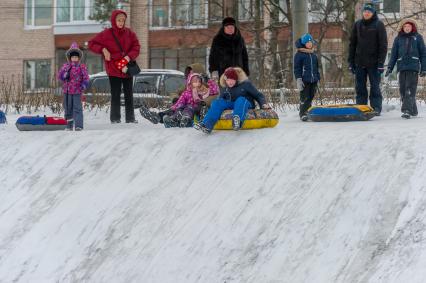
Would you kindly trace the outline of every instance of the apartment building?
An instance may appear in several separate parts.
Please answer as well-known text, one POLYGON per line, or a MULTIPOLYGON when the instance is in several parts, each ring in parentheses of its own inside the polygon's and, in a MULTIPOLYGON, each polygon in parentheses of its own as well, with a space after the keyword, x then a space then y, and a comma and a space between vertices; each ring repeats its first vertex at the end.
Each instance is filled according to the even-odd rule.
MULTIPOLYGON (((25 88, 32 89, 47 86, 56 70, 65 60, 64 54, 71 42, 76 41, 84 50, 87 46, 87 41, 106 26, 91 19, 94 0, 2 0, 0 4, 0 16, 5 33, 0 39, 0 61, 3 65, 0 69, 0 78, 14 75, 23 78, 25 88)), ((123 8, 129 12, 128 24, 137 34, 142 46, 138 63, 145 68, 163 68, 183 70, 186 65, 196 62, 207 64, 210 45, 213 38, 221 26, 221 21, 225 16, 235 14, 234 1, 228 0, 207 1, 203 0, 137 0, 123 1, 123 8)), ((253 26, 253 16, 255 9, 255 0, 240 0, 238 4, 238 19, 250 52, 255 52, 253 34, 250 30, 253 26)), ((418 1, 412 0, 383 0, 376 5, 389 18, 397 19, 411 14, 419 10, 418 1)), ((330 58, 338 57, 342 50, 342 29, 338 26, 333 26, 328 29, 322 44, 322 54, 330 58)), ((309 19, 310 23, 309 28, 314 35, 320 33, 321 21, 321 7, 332 0, 314 0, 309 2, 310 14, 309 19)), ((86 51, 85 62, 88 66, 90 73, 95 73, 103 69, 101 57, 86 51)), ((284 25, 278 35, 279 46, 287 46, 291 43, 291 31, 284 25)), ((262 6, 261 20, 263 25, 267 25, 269 20, 268 9, 262 6)), ((389 27, 389 43, 393 41, 395 24, 389 27)), ((321 60, 327 68, 333 68, 333 60, 321 60)), ((251 60, 252 70, 256 71, 255 60, 251 60)), ((284 8, 285 0, 279 0, 280 6, 284 8)), ((267 43, 268 34, 263 32, 263 37, 267 43)), ((285 16, 280 14, 280 19, 285 16)))

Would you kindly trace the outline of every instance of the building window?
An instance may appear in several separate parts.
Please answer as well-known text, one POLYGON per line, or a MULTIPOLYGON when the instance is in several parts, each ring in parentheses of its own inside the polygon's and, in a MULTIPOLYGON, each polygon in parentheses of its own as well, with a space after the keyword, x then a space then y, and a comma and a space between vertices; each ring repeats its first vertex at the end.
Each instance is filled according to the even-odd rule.
POLYGON ((51 74, 51 64, 50 60, 29 60, 24 62, 24 73, 25 89, 30 90, 42 88, 46 88, 50 86, 51 74))
POLYGON ((383 3, 381 3, 383 11, 383 13, 399 13, 400 11, 400 0, 383 0, 383 3))
POLYGON ((209 20, 212 21, 222 21, 224 17, 223 10, 223 1, 208 1, 209 3, 209 20))
POLYGON ((89 20, 89 16, 90 16, 93 9, 90 8, 92 4, 93 0, 56 0, 56 22, 59 23, 76 22, 81 21, 85 21, 89 20))
POLYGON ((172 12, 173 12, 172 18, 172 22, 173 26, 203 25, 205 22, 205 11, 203 3, 204 0, 173 0, 172 12))
POLYGON ((169 20, 168 22, 169 16, 169 9, 168 0, 153 0, 152 3, 152 26, 159 27, 168 27, 169 25, 169 20))
MULTIPOLYGON (((255 17, 255 1, 257 0, 238 0, 238 19, 241 21, 246 21, 253 20, 255 17)), ((263 5, 261 2, 260 7, 260 17, 263 18, 263 5)))
POLYGON ((151 0, 151 27, 173 27, 196 26, 202 26, 206 25, 206 5, 204 0, 151 0))
POLYGON ((51 25, 52 21, 52 0, 26 0, 25 3, 26 6, 25 11, 25 26, 47 26, 51 25))
POLYGON ((311 0, 313 1, 309 1, 310 8, 310 12, 319 13, 329 13, 333 11, 336 11, 338 8, 337 2, 332 0, 311 0))
POLYGON ((152 48, 150 51, 150 68, 157 69, 170 69, 184 71, 187 66, 193 63, 200 63, 204 65, 206 64, 207 52, 206 48, 182 49, 162 49, 152 48))

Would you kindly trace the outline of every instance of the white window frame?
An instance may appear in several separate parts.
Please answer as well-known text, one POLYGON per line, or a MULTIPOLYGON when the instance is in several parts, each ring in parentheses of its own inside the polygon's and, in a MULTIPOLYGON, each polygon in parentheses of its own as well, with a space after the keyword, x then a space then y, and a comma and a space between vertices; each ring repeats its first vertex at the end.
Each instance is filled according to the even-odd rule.
MULTIPOLYGON (((51 27, 51 25, 44 25, 38 26, 34 25, 35 19, 35 4, 36 0, 31 0, 32 4, 32 10, 31 8, 32 18, 32 22, 30 25, 27 21, 28 17, 28 9, 27 0, 24 0, 24 28, 27 29, 31 30, 42 29, 47 29, 51 27)), ((52 17, 52 21, 53 23, 53 19, 52 17)))
POLYGON ((153 0, 149 0, 149 30, 162 30, 183 29, 201 29, 206 28, 208 27, 209 15, 209 5, 208 1, 205 1, 204 4, 205 8, 204 23, 203 25, 196 25, 174 26, 172 24, 172 4, 173 0, 168 0, 168 26, 161 26, 163 27, 156 26, 152 26, 153 22, 153 0))
POLYGON ((92 7, 90 6, 92 6, 90 2, 94 0, 85 0, 84 19, 85 20, 73 20, 74 4, 74 0, 70 0, 70 21, 66 22, 57 22, 57 18, 58 0, 54 0, 54 24, 57 25, 65 25, 86 24, 92 24, 97 22, 89 19, 92 7))

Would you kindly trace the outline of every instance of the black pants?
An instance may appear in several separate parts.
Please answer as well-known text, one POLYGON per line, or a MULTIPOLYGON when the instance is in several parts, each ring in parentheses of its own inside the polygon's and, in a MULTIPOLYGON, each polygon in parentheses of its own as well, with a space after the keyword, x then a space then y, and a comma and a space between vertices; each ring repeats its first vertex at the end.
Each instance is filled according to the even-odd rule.
POLYGON ((382 109, 382 103, 383 99, 380 87, 381 75, 377 68, 365 68, 356 66, 356 72, 355 76, 356 82, 355 86, 356 94, 356 103, 362 105, 368 105, 368 99, 369 97, 371 107, 377 112, 380 113, 382 109), (367 77, 370 83, 370 96, 368 96, 367 83, 367 77))
POLYGON ((407 113, 413 116, 417 116, 418 112, 416 104, 416 93, 418 81, 418 72, 412 71, 401 71, 399 74, 399 86, 402 103, 401 111, 404 113, 407 113))
POLYGON ((312 106, 312 102, 317 88, 317 82, 313 83, 310 83, 304 82, 305 87, 304 88, 300 93, 300 107, 299 116, 301 117, 306 114, 306 113, 311 106, 312 106))
POLYGON ((121 114, 120 107, 121 103, 120 99, 121 95, 121 91, 123 88, 124 93, 126 122, 131 122, 135 120, 133 100, 133 93, 132 86, 133 82, 132 78, 122 78, 109 76, 110 85, 111 89, 111 102, 110 121, 121 121, 121 114))

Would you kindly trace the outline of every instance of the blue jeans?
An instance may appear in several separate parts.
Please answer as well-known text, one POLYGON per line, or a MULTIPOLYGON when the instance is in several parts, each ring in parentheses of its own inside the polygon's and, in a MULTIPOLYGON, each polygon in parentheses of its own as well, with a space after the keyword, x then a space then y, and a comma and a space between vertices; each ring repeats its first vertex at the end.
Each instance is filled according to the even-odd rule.
POLYGON ((226 110, 233 109, 233 115, 238 115, 241 122, 241 126, 243 125, 248 109, 253 108, 252 103, 244 97, 238 97, 234 102, 220 98, 213 101, 211 106, 203 120, 203 124, 209 129, 213 129, 215 124, 219 120, 221 116, 223 111, 226 110))
POLYGON ((355 73, 356 83, 355 87, 356 93, 356 103, 362 105, 368 105, 367 77, 368 77, 370 84, 370 94, 369 98, 371 107, 375 109, 375 111, 380 113, 382 109, 382 102, 383 98, 381 93, 380 86, 381 75, 377 68, 363 68, 357 66, 355 73))
POLYGON ((83 112, 81 98, 81 94, 64 94, 64 101, 65 119, 68 121, 67 128, 72 129, 75 122, 75 127, 82 128, 83 128, 83 112))

